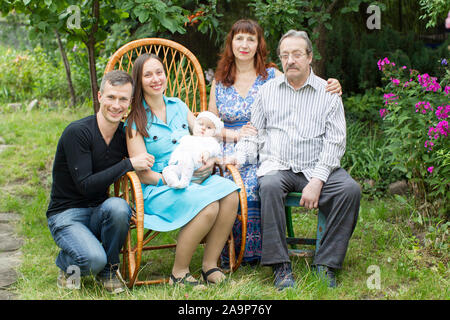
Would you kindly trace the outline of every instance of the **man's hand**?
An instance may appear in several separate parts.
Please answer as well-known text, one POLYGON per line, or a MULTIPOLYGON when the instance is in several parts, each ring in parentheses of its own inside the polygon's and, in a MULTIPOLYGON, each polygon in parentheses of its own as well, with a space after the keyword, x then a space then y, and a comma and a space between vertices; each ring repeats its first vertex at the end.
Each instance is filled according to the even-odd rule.
POLYGON ((154 156, 150 154, 145 152, 138 155, 132 158, 130 158, 131 163, 135 171, 142 171, 150 169, 153 165, 155 160, 154 156))
POLYGON ((308 209, 318 208, 318 203, 321 192, 322 186, 323 188, 323 183, 320 179, 316 178, 312 178, 308 184, 306 185, 302 191, 302 196, 300 202, 300 206, 303 206, 308 209))

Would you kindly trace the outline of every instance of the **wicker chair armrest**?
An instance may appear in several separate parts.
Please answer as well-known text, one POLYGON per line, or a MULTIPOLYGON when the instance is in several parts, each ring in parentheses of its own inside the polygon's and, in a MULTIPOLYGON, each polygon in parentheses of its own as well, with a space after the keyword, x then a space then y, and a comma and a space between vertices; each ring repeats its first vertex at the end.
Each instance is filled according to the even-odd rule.
POLYGON ((135 212, 134 221, 138 230, 143 228, 144 214, 144 206, 143 193, 140 180, 136 172, 134 171, 130 171, 126 173, 126 175, 130 181, 131 188, 134 195, 135 203, 136 209, 135 207, 135 212))

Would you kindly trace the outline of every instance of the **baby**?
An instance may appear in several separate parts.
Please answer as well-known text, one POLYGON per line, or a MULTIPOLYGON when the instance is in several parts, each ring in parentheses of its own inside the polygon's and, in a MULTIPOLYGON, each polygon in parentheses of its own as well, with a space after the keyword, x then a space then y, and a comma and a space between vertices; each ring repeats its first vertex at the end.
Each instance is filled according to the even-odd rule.
POLYGON ((203 162, 212 157, 219 157, 221 154, 221 148, 215 136, 221 133, 223 126, 223 122, 215 115, 208 111, 203 111, 197 117, 193 129, 193 135, 185 135, 179 140, 179 144, 174 150, 171 155, 168 166, 163 169, 162 174, 164 179, 169 187, 180 189, 187 187, 191 181, 194 171, 203 165, 203 162))

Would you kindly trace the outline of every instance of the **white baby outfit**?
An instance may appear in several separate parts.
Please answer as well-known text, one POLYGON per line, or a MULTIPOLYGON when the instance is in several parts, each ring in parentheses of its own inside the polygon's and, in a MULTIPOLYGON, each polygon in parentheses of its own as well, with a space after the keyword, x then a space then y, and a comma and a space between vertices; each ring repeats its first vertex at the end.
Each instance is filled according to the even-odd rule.
MULTIPOLYGON (((163 169, 162 174, 167 185, 170 187, 179 189, 186 188, 189 184, 195 171, 203 165, 202 159, 202 155, 205 151, 209 153, 209 158, 214 157, 219 157, 222 152, 220 145, 216 138, 212 137, 185 135, 179 141, 179 145, 174 150, 171 155, 168 166, 163 169)), ((205 117, 211 120, 213 119, 212 115, 218 119, 213 121, 216 127, 216 132, 220 132, 223 127, 223 123, 213 114, 209 112, 203 112, 198 115, 197 119, 205 117)))

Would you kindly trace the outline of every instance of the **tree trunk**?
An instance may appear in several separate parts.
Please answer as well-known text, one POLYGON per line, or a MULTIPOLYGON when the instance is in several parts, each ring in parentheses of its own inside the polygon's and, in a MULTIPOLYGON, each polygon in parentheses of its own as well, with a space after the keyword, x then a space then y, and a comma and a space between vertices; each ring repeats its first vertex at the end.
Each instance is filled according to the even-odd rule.
POLYGON ((93 14, 94 22, 86 44, 88 51, 89 66, 91 86, 92 100, 93 101, 94 113, 97 113, 100 107, 98 99, 98 89, 96 69, 96 65, 95 44, 96 44, 95 35, 98 29, 99 13, 99 1, 95 0, 93 3, 93 14))
POLYGON ((100 107, 98 99, 98 89, 97 78, 95 60, 95 41, 94 43, 90 40, 86 43, 88 51, 89 67, 91 85, 92 101, 93 101, 94 113, 97 113, 100 107))
POLYGON ((60 36, 57 30, 55 30, 56 37, 57 39, 58 45, 63 61, 66 73, 67 81, 71 99, 71 106, 75 108, 76 102, 76 96, 71 77, 71 72, 70 67, 65 50, 62 43, 60 36))
POLYGON ((322 59, 318 60, 316 58, 313 62, 313 69, 315 74, 322 78, 326 79, 325 70, 326 72, 326 47, 327 31, 323 24, 321 24, 316 28, 315 28, 313 32, 315 33, 319 33, 319 37, 317 38, 315 42, 315 46, 319 53, 322 59))
MULTIPOLYGON (((321 60, 314 60, 313 65, 313 69, 315 74, 325 79, 326 79, 325 70, 326 72, 326 43, 327 35, 328 31, 325 26, 324 23, 320 23, 315 29, 314 27, 313 33, 318 33, 319 37, 315 40, 316 47, 321 57, 321 60)), ((337 8, 337 4, 341 1, 339 0, 333 0, 324 11, 332 16, 333 16, 333 11, 337 8)))

